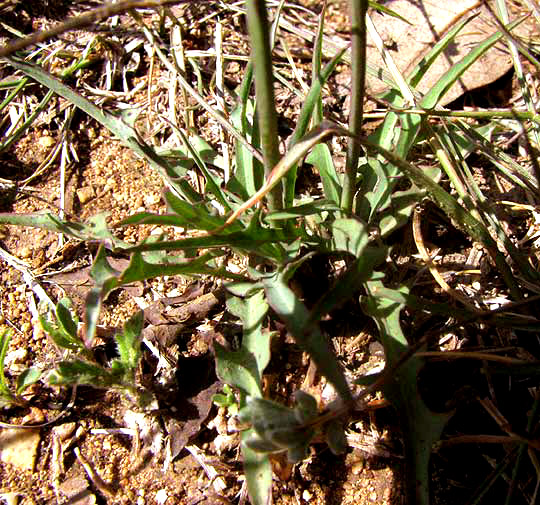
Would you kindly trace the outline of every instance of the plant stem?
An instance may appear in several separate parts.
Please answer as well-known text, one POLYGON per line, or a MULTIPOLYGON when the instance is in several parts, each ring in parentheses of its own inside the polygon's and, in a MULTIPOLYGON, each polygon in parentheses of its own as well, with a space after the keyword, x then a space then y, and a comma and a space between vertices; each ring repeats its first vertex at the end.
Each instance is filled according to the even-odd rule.
MULTIPOLYGON (((251 60, 253 62, 256 93, 257 114, 260 130, 265 174, 268 178, 280 158, 279 151, 277 124, 277 115, 275 107, 269 26, 266 5, 264 0, 248 0, 246 5, 248 28, 250 39, 252 45, 251 60)), ((270 211, 282 209, 282 186, 277 184, 267 196, 268 206, 270 211)))
MULTIPOLYGON (((366 63, 366 14, 369 0, 350 0, 350 8, 352 39, 352 53, 351 62, 352 72, 351 105, 349 120, 349 131, 355 136, 360 133, 363 119, 363 106, 365 87, 366 63)), ((341 208, 347 212, 352 212, 353 203, 356 187, 358 161, 361 151, 361 146, 353 138, 349 138, 348 145, 341 203, 341 208)))

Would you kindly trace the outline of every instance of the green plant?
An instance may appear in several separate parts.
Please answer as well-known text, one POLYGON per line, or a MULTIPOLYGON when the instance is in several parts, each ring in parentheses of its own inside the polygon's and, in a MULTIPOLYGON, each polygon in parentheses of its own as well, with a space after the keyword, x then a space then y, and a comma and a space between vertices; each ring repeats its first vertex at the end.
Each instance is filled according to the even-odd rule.
MULTIPOLYGON (((143 312, 138 312, 126 322, 122 332, 115 334, 114 338, 118 356, 105 365, 98 363, 87 334, 81 334, 78 327, 78 318, 72 311, 69 299, 61 299, 56 306, 54 313, 50 310, 47 316, 41 316, 40 321, 44 330, 59 348, 68 351, 70 355, 56 364, 54 369, 48 373, 48 382, 53 385, 76 385, 80 384, 89 385, 93 387, 119 390, 128 395, 143 406, 152 396, 137 385, 136 374, 141 354, 140 345, 140 337, 143 325, 143 312)), ((100 307, 92 307, 87 304, 87 313, 100 307)))
MULTIPOLYGON (((393 281, 384 267, 390 253, 389 237, 408 222, 417 203, 427 198, 465 235, 485 248, 495 265, 506 296, 519 302, 525 287, 538 282, 538 272, 512 242, 477 185, 465 158, 474 151, 494 160, 525 189, 538 191, 538 181, 528 173, 511 165, 489 145, 501 111, 489 111, 490 125, 470 124, 461 119, 475 114, 450 114, 438 107, 443 96, 471 65, 522 21, 509 23, 475 47, 422 97, 415 89, 431 65, 473 18, 462 19, 436 44, 420 64, 404 77, 391 66, 388 73, 380 71, 391 87, 381 98, 388 106, 381 125, 367 138, 362 135, 365 72, 370 70, 365 61, 366 32, 378 37, 369 19, 366 24, 367 1, 350 0, 352 27, 352 104, 348 128, 323 120, 322 88, 346 53, 342 49, 322 68, 323 10, 313 52, 312 79, 286 152, 280 157, 273 75, 272 49, 279 20, 279 9, 271 26, 264 0, 247 1, 248 28, 253 51, 234 107, 229 112, 230 122, 212 109, 186 80, 174 57, 158 43, 159 33, 132 13, 162 64, 177 78, 181 86, 234 138, 235 152, 230 164, 195 132, 174 126, 183 146, 163 153, 143 140, 132 123, 96 106, 37 65, 12 56, 9 64, 87 113, 158 170, 168 188, 165 195, 167 214, 137 213, 110 228, 102 215, 84 223, 68 221, 49 213, 34 215, 0 215, 2 223, 41 227, 80 239, 101 242, 93 267, 94 286, 86 299, 86 334, 80 338, 76 320, 61 300, 52 318, 41 322, 57 345, 85 358, 62 361, 49 378, 55 384, 90 383, 136 393, 135 372, 140 354, 138 337, 143 323, 140 314, 129 321, 117 339, 119 357, 107 367, 94 363, 92 347, 100 306, 114 288, 162 275, 211 276, 228 281, 228 311, 242 321, 242 345, 235 352, 215 344, 218 376, 239 391, 239 415, 250 427, 241 435, 244 464, 251 501, 256 505, 270 503, 272 475, 268 453, 286 450, 291 461, 300 461, 313 437, 321 434, 335 453, 344 450, 343 425, 356 402, 341 367, 319 324, 323 317, 353 296, 361 295, 363 313, 374 321, 387 358, 385 378, 379 385, 399 413, 403 428, 407 461, 407 492, 409 503, 429 504, 429 465, 433 444, 438 441, 449 415, 432 412, 419 392, 418 376, 427 359, 414 354, 402 326, 401 314, 405 306, 466 321, 479 319, 503 322, 488 310, 433 303, 410 295, 410 286, 393 281), (311 396, 298 391, 293 409, 263 397, 261 377, 270 359, 270 308, 339 393, 341 402, 319 408, 311 396), (311 309, 290 286, 297 269, 319 253, 344 261, 345 267, 311 309), (118 239, 113 232, 116 227, 146 225, 183 227, 193 233, 185 238, 169 241, 166 236, 151 237, 133 246, 118 239), (299 165, 304 158, 319 171, 323 192, 299 197, 295 190, 299 165), (333 135, 348 138, 345 174, 338 173, 328 141, 333 135), (249 258, 251 266, 238 275, 218 261, 232 252, 249 258), (111 251, 132 254, 128 268, 119 273, 108 264, 105 243, 111 251), (436 162, 427 170, 409 161, 420 145, 431 151, 436 162), (194 190, 185 177, 193 169, 205 179, 204 191, 194 190), (255 84, 255 99, 249 94, 255 84), (264 200, 267 205, 253 208, 264 200)), ((217 403, 231 409, 236 403, 230 388, 214 398, 217 403)), ((514 118, 534 120, 537 115, 531 110, 514 118)), ((531 123, 531 138, 537 134, 537 123, 531 123)))
POLYGON ((10 386, 5 375, 5 360, 11 337, 10 331, 4 329, 0 334, 0 407, 22 406, 26 406, 27 402, 23 395, 25 390, 40 379, 42 374, 39 369, 32 367, 25 370, 17 377, 16 383, 14 391, 10 386))
POLYGON ((224 384, 222 393, 218 393, 213 396, 213 402, 218 406, 227 409, 228 415, 235 416, 238 412, 238 406, 234 391, 228 384, 224 384))

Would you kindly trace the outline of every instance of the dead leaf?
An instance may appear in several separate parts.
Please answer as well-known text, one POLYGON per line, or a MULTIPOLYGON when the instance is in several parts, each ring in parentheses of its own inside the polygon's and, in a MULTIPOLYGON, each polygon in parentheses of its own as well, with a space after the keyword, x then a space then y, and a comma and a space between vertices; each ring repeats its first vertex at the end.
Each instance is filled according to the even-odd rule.
MULTIPOLYGON (((85 305, 86 296, 91 288, 93 287, 94 283, 90 276, 91 265, 68 272, 62 272, 47 277, 47 280, 63 288, 78 308, 82 310, 85 305)), ((112 267, 119 272, 125 271, 129 264, 129 260, 124 258, 108 258, 108 261, 112 267)), ((121 287, 132 296, 142 296, 143 292, 143 286, 142 281, 121 287)))
MULTIPOLYGON (((489 10, 482 1, 472 0, 454 0, 450 2, 436 1, 427 1, 391 0, 384 5, 399 14, 409 21, 411 25, 393 17, 376 12, 372 14, 373 22, 382 40, 400 71, 406 76, 452 26, 476 12, 480 14, 469 23, 435 62, 418 86, 418 91, 425 93, 454 65, 458 62, 478 43, 499 30, 489 10)), ((450 89, 441 102, 442 105, 448 104, 467 91, 489 84, 502 76, 512 68, 512 62, 506 44, 502 41, 491 49, 466 71, 458 83, 450 89)), ((385 68, 380 54, 368 36, 368 62, 372 65, 385 68)), ((386 90, 386 85, 376 78, 368 76, 368 89, 371 94, 376 94, 386 90)), ((518 33, 528 39, 533 31, 532 23, 527 20, 512 33, 518 33)), ((510 19, 515 19, 525 12, 513 12, 510 19)))
POLYGON ((196 292, 198 296, 186 298, 186 296, 172 297, 171 298, 165 297, 158 300, 145 308, 145 317, 147 321, 154 325, 173 323, 199 322, 204 320, 212 310, 220 304, 224 299, 224 292, 222 288, 205 294, 199 290, 196 292))
POLYGON ((90 490, 88 481, 81 475, 77 475, 72 477, 61 484, 60 488, 60 492, 68 499, 65 503, 69 505, 94 505, 96 502, 96 497, 90 490))
POLYGON ((166 424, 169 435, 169 445, 168 449, 170 452, 169 456, 171 460, 178 456, 190 439, 199 432, 201 424, 206 420, 213 404, 212 397, 222 389, 222 382, 216 381, 183 404, 184 406, 189 405, 191 408, 185 410, 190 410, 193 417, 184 421, 174 419, 170 419, 166 424))

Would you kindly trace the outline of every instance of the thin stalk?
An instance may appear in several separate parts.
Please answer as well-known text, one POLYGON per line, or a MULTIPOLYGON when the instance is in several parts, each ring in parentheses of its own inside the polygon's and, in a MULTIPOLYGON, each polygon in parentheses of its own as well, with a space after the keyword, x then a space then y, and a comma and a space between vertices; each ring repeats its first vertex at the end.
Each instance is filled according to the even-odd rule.
POLYGON ((457 111, 441 110, 414 108, 397 108, 390 105, 389 109, 398 113, 405 113, 423 115, 430 117, 445 117, 466 118, 483 120, 506 119, 520 121, 530 120, 540 125, 540 114, 528 111, 509 109, 491 109, 472 111, 457 111))
MULTIPOLYGON (((352 71, 351 107, 349 119, 349 130, 355 138, 360 133, 363 120, 363 105, 365 89, 366 63, 366 16, 368 5, 368 0, 351 0, 350 5, 352 48, 351 66, 352 71)), ((342 209, 348 213, 352 212, 353 203, 356 187, 358 162, 361 152, 361 145, 350 137, 348 141, 346 162, 341 203, 342 209)))
POLYGON ((29 127, 36 119, 41 112, 45 109, 54 94, 53 90, 49 90, 38 106, 35 109, 28 117, 26 121, 12 134, 0 145, 0 152, 4 151, 8 148, 16 141, 20 138, 20 137, 29 127))
POLYGON ((28 78, 24 78, 19 81, 18 80, 18 84, 15 88, 5 99, 0 105, 0 112, 9 104, 11 103, 21 90, 25 87, 29 80, 28 78))
MULTIPOLYGON (((269 177, 273 169, 280 160, 279 147, 279 142, 277 124, 277 116, 275 105, 269 25, 265 0, 251 0, 246 3, 246 8, 248 28, 252 48, 251 59, 253 63, 257 108, 257 114, 261 138, 261 145, 263 153, 265 177, 269 177)), ((267 196, 268 210, 273 211, 282 209, 282 186, 277 184, 267 196)))

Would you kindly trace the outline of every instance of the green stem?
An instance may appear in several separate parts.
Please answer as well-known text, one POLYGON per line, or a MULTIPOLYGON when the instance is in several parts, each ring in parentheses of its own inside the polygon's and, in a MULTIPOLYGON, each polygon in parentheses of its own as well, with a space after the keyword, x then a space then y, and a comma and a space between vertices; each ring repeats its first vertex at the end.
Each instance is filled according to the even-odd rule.
MULTIPOLYGON (((355 136, 360 133, 363 119, 363 106, 365 87, 366 63, 366 26, 365 22, 368 5, 368 0, 350 0, 352 39, 352 56, 351 61, 352 73, 351 106, 349 121, 349 131, 355 136)), ((349 138, 348 145, 341 203, 341 208, 347 212, 352 212, 353 203, 356 187, 358 161, 361 151, 361 147, 353 138, 349 138)))
MULTIPOLYGON (((277 126, 277 115, 275 106, 269 26, 267 15, 267 8, 264 0, 247 0, 246 5, 248 29, 252 48, 251 61, 253 62, 256 93, 257 114, 261 137, 261 144, 263 153, 265 174, 268 178, 280 159, 279 148, 279 142, 277 126)), ((277 184, 267 196, 268 207, 270 211, 280 210, 282 206, 282 186, 277 184)))

